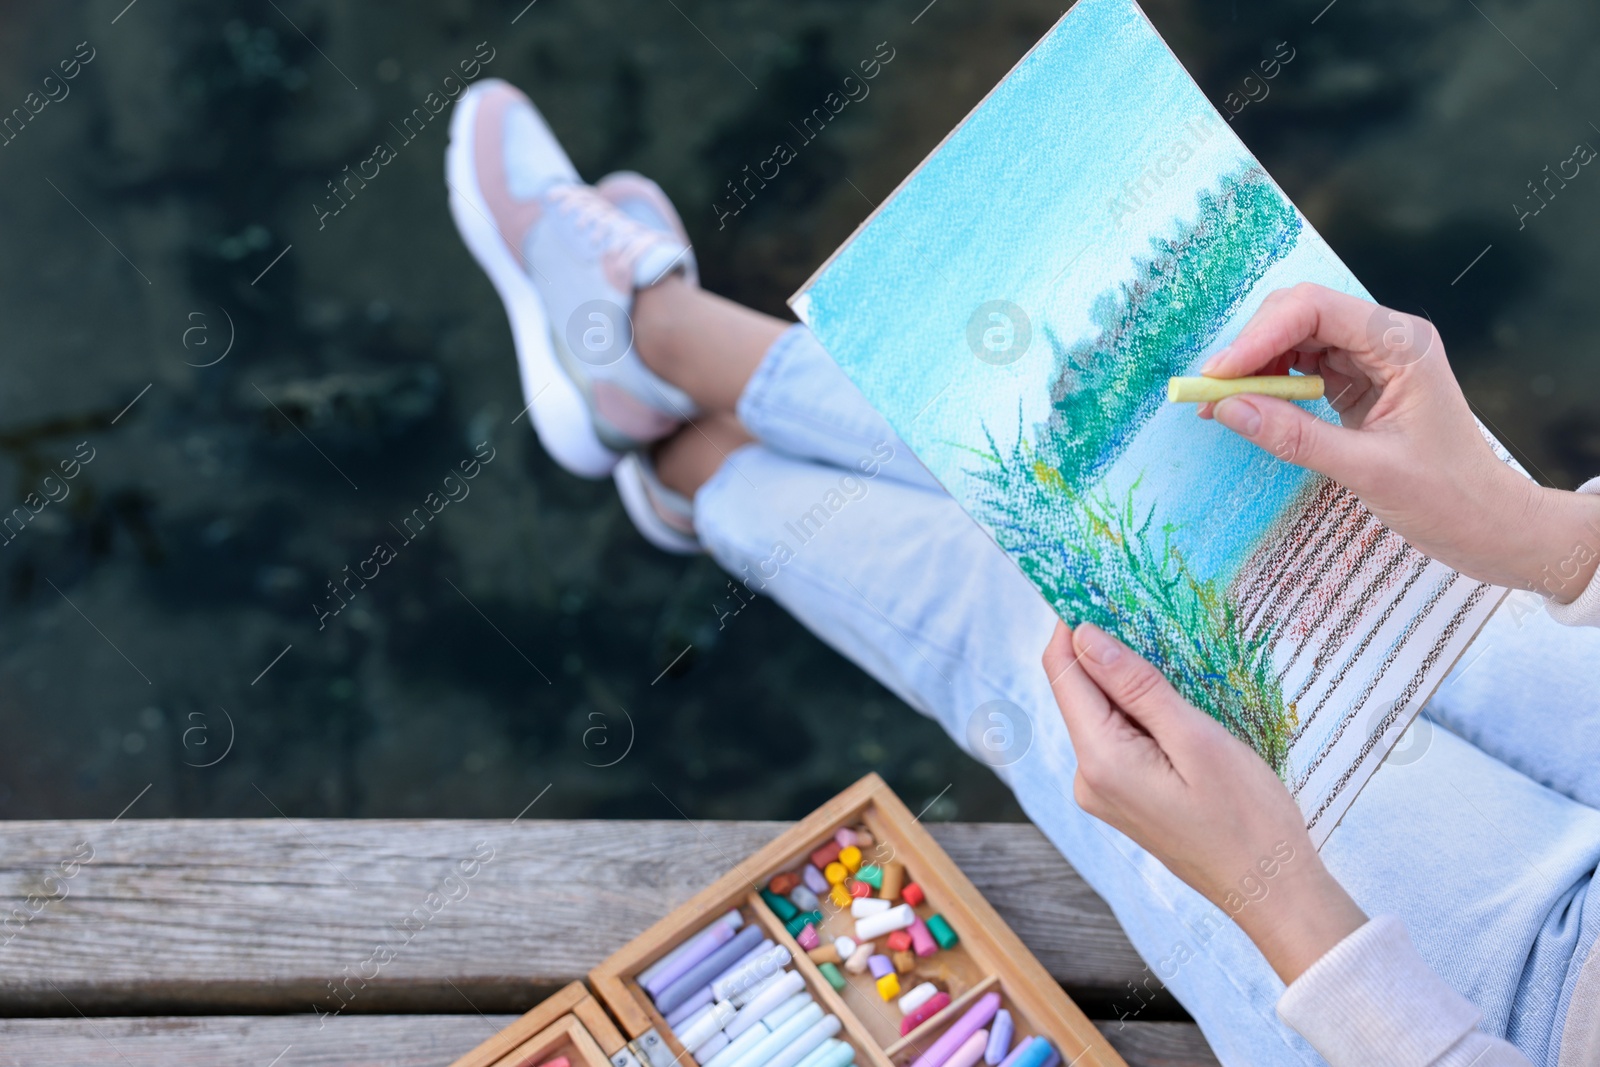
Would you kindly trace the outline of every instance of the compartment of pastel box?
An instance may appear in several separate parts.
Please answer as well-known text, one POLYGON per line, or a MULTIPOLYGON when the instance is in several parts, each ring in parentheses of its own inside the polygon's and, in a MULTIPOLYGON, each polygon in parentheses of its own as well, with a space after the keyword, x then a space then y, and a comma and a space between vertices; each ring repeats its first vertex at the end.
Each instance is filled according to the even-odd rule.
POLYGON ((576 1016, 568 1014, 494 1061, 493 1067, 611 1067, 608 1058, 582 1023, 576 1016))
POLYGON ((863 825, 839 827, 762 886, 758 898, 765 911, 806 953, 801 969, 815 968, 860 1024, 874 1046, 893 1058, 924 1030, 937 1027, 995 983, 989 971, 961 947, 959 935, 927 899, 890 838, 863 825))
POLYGON ((978 984, 886 1052, 892 1061, 905 1067, 1060 1067, 1062 1058, 1055 1041, 1042 1034, 1005 994, 1000 982, 992 979, 978 984))
POLYGON ((814 969, 802 970, 795 960, 805 954, 769 912, 752 902, 727 912, 693 934, 632 980, 678 1062, 719 1067, 870 1067, 873 1061, 860 1053, 867 1044, 858 1025, 843 1017, 842 1003, 814 969))

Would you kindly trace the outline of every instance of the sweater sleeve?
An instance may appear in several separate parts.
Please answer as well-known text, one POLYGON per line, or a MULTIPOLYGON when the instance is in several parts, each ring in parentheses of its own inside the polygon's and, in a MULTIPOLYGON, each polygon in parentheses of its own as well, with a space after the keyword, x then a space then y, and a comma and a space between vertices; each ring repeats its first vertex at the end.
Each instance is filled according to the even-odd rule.
MULTIPOLYGON (((1549 614, 1559 624, 1570 626, 1600 626, 1600 570, 1595 576, 1580 596, 1574 602, 1564 605, 1549 599, 1546 606, 1549 614)), ((1600 494, 1600 477, 1591 480, 1579 488, 1578 493, 1600 494)))
POLYGON ((1398 917, 1382 916, 1371 920, 1335 946, 1289 986, 1276 1007, 1280 1018, 1304 1037, 1333 1067, 1494 1067, 1531 1067, 1526 1058, 1507 1042, 1478 1032, 1479 1010, 1436 975, 1420 957, 1398 917))

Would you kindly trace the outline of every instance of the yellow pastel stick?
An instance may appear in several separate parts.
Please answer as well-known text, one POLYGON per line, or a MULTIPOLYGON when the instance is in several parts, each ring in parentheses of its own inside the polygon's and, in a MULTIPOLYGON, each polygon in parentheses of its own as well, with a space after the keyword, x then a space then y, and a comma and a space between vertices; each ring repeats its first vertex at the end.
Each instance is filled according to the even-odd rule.
POLYGON ((1274 375, 1225 379, 1205 377, 1173 377, 1169 379, 1168 398, 1170 402, 1185 403, 1213 402, 1231 396, 1244 393, 1294 400, 1314 400, 1324 397, 1324 379, 1319 375, 1274 375))

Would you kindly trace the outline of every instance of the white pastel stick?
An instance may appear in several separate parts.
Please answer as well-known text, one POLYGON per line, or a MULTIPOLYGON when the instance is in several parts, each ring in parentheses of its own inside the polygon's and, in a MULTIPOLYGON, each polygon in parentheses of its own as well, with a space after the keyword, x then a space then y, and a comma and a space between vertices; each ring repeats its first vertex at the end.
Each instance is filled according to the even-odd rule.
POLYGON ((841 1027, 840 1019, 830 1014, 812 1025, 765 1063, 764 1067, 793 1067, 823 1043, 838 1033, 841 1027))
POLYGON ((708 1041, 692 1054, 696 1062, 704 1067, 711 1058, 728 1047, 730 1043, 724 1031, 719 1031, 708 1041))
POLYGON ((761 1023, 770 1030, 775 1030, 815 1001, 809 992, 803 992, 793 996, 762 1018, 761 1023))
POLYGON ((911 905, 903 903, 886 911, 857 920, 856 925, 856 938, 860 941, 866 941, 893 931, 910 927, 917 917, 911 905))
POLYGON ((719 1000, 727 999, 732 993, 760 985, 769 978, 783 969, 791 961, 791 955, 787 947, 774 945, 770 940, 765 942, 766 949, 746 959, 720 976, 711 983, 713 997, 719 1000))
POLYGON ((913 1012, 923 1004, 937 994, 938 989, 932 982, 924 981, 907 992, 899 998, 897 1005, 902 1014, 909 1014, 913 1012))
POLYGON ((744 922, 742 914, 735 908, 724 914, 693 937, 684 942, 638 974, 634 979, 642 987, 648 985, 656 976, 694 947, 699 938, 717 924, 726 924, 736 931, 744 922))
POLYGON ((761 992, 741 1008, 737 1016, 725 1026, 731 1040, 737 1038, 759 1020, 792 996, 804 990, 805 985, 803 977, 796 971, 786 971, 764 987, 761 992))
POLYGON ((857 945, 856 941, 848 936, 840 935, 834 939, 834 946, 841 959, 847 959, 856 952, 857 945))
POLYGON ((726 1027, 722 1033, 730 1037, 729 1045, 706 1062, 702 1067, 728 1067, 770 1034, 769 1030, 757 1020, 739 1036, 728 1035, 726 1027))
POLYGON ((685 1012, 675 1020, 668 1018, 668 1026, 676 1035, 686 1031, 697 1024, 700 1019, 712 1011, 715 1006, 714 1002, 700 1005, 691 1011, 685 1012))
POLYGON ((712 1006, 691 1025, 676 1033, 680 1043, 692 1053, 702 1047, 715 1035, 721 1032, 726 1023, 732 1019, 737 1010, 728 1001, 720 1001, 712 1006))
POLYGON ((868 898, 853 899, 851 906, 851 915, 857 919, 881 913, 890 909, 892 905, 890 901, 880 898, 868 898))
POLYGON ((820 900, 816 893, 802 883, 795 888, 789 895, 790 901, 803 912, 807 912, 818 909, 820 900))
POLYGON ((771 976, 763 982, 743 990, 735 991, 727 998, 738 1007, 743 1007, 766 990, 769 986, 782 979, 784 972, 780 972, 771 976))

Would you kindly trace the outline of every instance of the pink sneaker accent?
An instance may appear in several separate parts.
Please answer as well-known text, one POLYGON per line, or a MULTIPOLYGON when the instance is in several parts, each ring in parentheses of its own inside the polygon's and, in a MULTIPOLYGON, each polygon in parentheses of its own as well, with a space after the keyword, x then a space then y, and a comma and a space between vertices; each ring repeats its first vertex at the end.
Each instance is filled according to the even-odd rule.
POLYGON ((655 182, 635 172, 619 171, 603 177, 596 186, 601 195, 638 220, 652 226, 664 225, 687 251, 680 264, 686 279, 693 285, 699 285, 698 269, 685 226, 670 200, 655 182))
POLYGON ((472 144, 478 189, 500 235, 513 257, 526 266, 523 249, 527 233, 542 218, 543 210, 538 199, 519 200, 511 192, 504 160, 503 141, 507 110, 526 101, 525 96, 507 83, 497 82, 484 86, 473 119, 472 144))
POLYGON ((598 414, 612 427, 631 438, 642 441, 654 441, 667 435, 681 424, 681 420, 644 404, 627 391, 607 381, 597 380, 591 385, 591 395, 598 414))

